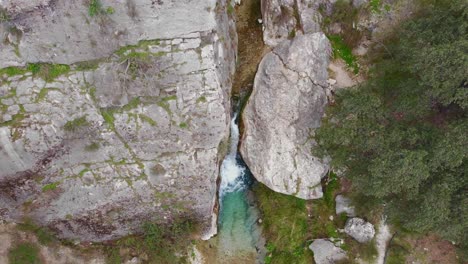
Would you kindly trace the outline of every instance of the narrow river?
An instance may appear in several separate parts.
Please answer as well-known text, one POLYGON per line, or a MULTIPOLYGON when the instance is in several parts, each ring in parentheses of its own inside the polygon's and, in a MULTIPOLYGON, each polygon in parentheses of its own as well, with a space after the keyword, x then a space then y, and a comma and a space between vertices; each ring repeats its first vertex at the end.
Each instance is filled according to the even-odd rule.
POLYGON ((219 197, 220 211, 218 221, 219 228, 218 241, 218 255, 229 256, 239 258, 248 257, 252 258, 257 256, 258 245, 261 233, 257 223, 259 215, 252 198, 249 189, 253 182, 252 177, 248 169, 242 160, 237 150, 239 141, 239 129, 236 122, 237 116, 237 112, 232 119, 231 124, 231 130, 230 149, 221 166, 221 180, 219 197))

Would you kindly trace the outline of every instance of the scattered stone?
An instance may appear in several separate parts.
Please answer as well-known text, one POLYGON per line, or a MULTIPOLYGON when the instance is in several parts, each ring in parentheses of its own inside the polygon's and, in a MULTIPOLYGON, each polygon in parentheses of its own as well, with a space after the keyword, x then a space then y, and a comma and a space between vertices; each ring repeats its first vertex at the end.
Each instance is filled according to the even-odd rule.
POLYGON ((316 264, 334 264, 335 262, 343 260, 347 258, 346 253, 343 249, 337 247, 330 241, 326 239, 317 239, 308 247, 313 251, 314 255, 314 259, 316 264))
POLYGON ((342 195, 337 195, 335 199, 336 205, 336 214, 338 215, 342 213, 347 213, 345 214, 349 217, 354 217, 355 215, 355 207, 351 205, 351 201, 349 198, 345 197, 342 195))
POLYGON ((366 243, 373 239, 375 232, 374 226, 370 223, 360 218, 354 217, 356 218, 352 218, 348 219, 345 225, 345 233, 352 237, 356 240, 361 243, 366 243))

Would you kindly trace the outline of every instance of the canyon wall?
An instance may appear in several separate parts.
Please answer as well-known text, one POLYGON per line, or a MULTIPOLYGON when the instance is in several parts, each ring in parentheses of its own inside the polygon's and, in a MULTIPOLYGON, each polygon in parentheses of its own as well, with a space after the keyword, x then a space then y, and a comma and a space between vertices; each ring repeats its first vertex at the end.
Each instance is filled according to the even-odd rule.
POLYGON ((0 189, 0 221, 21 221, 28 218, 55 231, 62 238, 95 241, 114 239, 138 231, 142 223, 151 221, 169 225, 175 218, 190 218, 202 223, 202 235, 207 237, 216 232, 214 211, 219 167, 229 134, 231 77, 234 71, 237 43, 235 28, 224 0, 181 0, 155 1, 135 0, 103 1, 81 0, 60 1, 52 0, 8 0, 0 2, 0 189))

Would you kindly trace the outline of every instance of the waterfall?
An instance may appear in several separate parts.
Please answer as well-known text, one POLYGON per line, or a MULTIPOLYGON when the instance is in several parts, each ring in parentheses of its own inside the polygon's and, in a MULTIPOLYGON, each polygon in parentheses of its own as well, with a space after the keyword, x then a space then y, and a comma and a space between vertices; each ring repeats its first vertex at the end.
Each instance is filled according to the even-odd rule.
POLYGON ((219 192, 219 199, 220 209, 218 221, 219 225, 218 242, 218 256, 217 263, 233 263, 233 259, 242 263, 252 263, 256 258, 263 259, 263 256, 257 252, 258 248, 262 248, 264 244, 259 243, 261 236, 261 232, 257 223, 258 213, 253 201, 248 195, 252 196, 249 189, 252 183, 251 175, 237 150, 239 142, 239 129, 236 123, 237 114, 234 114, 230 124, 231 133, 229 151, 222 163, 220 172, 221 180, 219 192), (250 260, 241 261, 241 256, 250 260))
POLYGON ((244 177, 245 175, 245 167, 239 164, 237 158, 238 154, 237 149, 239 141, 239 129, 236 123, 237 114, 234 114, 234 117, 232 118, 230 127, 231 131, 231 136, 230 141, 229 152, 223 161, 221 167, 220 202, 224 198, 225 194, 243 190, 246 186, 244 177))

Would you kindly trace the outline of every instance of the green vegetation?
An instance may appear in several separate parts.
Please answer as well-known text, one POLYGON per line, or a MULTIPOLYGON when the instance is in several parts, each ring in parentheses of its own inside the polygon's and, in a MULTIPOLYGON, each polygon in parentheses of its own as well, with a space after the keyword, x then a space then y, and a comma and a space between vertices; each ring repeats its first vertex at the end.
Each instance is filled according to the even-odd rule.
POLYGON ((466 117, 468 106, 468 52, 468 35, 467 2, 462 0, 450 1, 434 1, 413 20, 404 23, 394 37, 389 37, 382 45, 375 47, 377 51, 368 81, 356 88, 337 92, 336 103, 328 109, 328 117, 317 132, 316 138, 324 151, 332 157, 332 165, 337 168, 346 168, 346 177, 352 180, 354 190, 358 193, 359 205, 372 207, 385 203, 385 212, 392 222, 405 229, 418 232, 437 232, 446 238, 466 246, 468 239, 468 183, 466 175, 468 168, 468 135, 468 121, 466 117))
POLYGON ((334 199, 340 188, 338 180, 334 174, 330 173, 323 183, 324 193, 324 199, 306 201, 295 197, 277 193, 260 184, 255 185, 254 190, 256 195, 259 208, 262 214, 264 236, 267 242, 267 255, 265 259, 265 263, 277 263, 281 264, 288 263, 313 263, 313 256, 312 251, 307 247, 312 243, 313 239, 320 238, 341 238, 345 240, 345 244, 342 246, 348 253, 349 259, 353 259, 357 256, 365 260, 370 260, 377 254, 374 244, 361 244, 351 238, 345 236, 337 231, 344 228, 347 217, 345 214, 335 216, 335 204, 334 199), (333 220, 330 220, 330 216, 333 216, 333 220))
POLYGON ((105 10, 106 14, 110 15, 115 13, 115 9, 112 7, 107 7, 105 10))
POLYGON ((228 2, 227 7, 227 12, 229 15, 233 15, 235 11, 234 7, 230 4, 228 2))
POLYGON ((180 128, 184 129, 188 128, 188 124, 184 122, 181 122, 179 125, 180 128))
POLYGON ((381 12, 380 7, 381 9, 381 0, 370 0, 369 4, 371 11, 375 13, 379 13, 381 12))
POLYGON ((119 253, 130 250, 138 255, 143 254, 147 255, 148 259, 147 263, 187 263, 187 257, 185 252, 188 252, 188 248, 193 243, 191 237, 197 226, 192 222, 188 220, 183 220, 179 219, 174 221, 171 226, 163 226, 153 223, 147 223, 143 225, 143 234, 140 236, 130 236, 114 242, 112 245, 105 247, 107 258, 107 263, 111 264, 118 263, 123 263, 124 256, 119 253))
POLYGON ((258 200, 258 204, 262 214, 264 234, 268 243, 267 247, 268 251, 265 263, 311 263, 313 258, 312 253, 308 248, 309 244, 307 240, 311 239, 308 220, 308 213, 306 207, 306 201, 295 197, 274 192, 261 184, 255 186, 254 191, 258 200))
POLYGON ((139 117, 142 121, 147 123, 151 125, 152 126, 157 126, 157 122, 150 117, 146 115, 142 114, 137 115, 139 116, 139 117))
POLYGON ((205 96, 203 96, 199 97, 196 101, 197 105, 199 103, 203 103, 207 102, 207 100, 205 96))
POLYGON ((0 8, 0 23, 7 22, 11 19, 10 18, 6 10, 2 8, 0 8))
POLYGON ((94 152, 92 151, 96 151, 100 148, 100 144, 97 142, 93 142, 89 145, 85 146, 85 150, 87 151, 94 152))
POLYGON ((0 76, 2 76, 5 74, 10 77, 12 76, 21 75, 22 75, 28 72, 28 70, 24 68, 16 67, 5 67, 7 68, 0 69, 0 76))
POLYGON ((39 264, 43 263, 40 258, 39 255, 39 248, 35 245, 31 243, 22 243, 17 245, 10 250, 8 254, 8 257, 10 264, 39 264))
POLYGON ((114 110, 106 108, 107 109, 102 108, 104 109, 101 109, 101 114, 104 120, 112 130, 115 130, 115 124, 114 126, 115 119, 113 113, 114 115, 114 110))
POLYGON ((89 4, 88 11, 89 16, 93 17, 101 13, 102 13, 102 5, 100 0, 90 0, 89 4))
POLYGON ((332 45, 333 51, 333 56, 335 59, 339 58, 343 59, 343 60, 350 69, 356 74, 359 72, 359 66, 357 62, 356 58, 352 53, 352 51, 350 47, 346 45, 342 38, 338 35, 330 35, 328 37, 332 45))
POLYGON ((23 220, 23 223, 19 223, 17 227, 19 230, 33 233, 37 236, 38 242, 42 245, 49 245, 57 240, 50 230, 46 228, 40 227, 34 224, 31 219, 28 218, 23 220))
POLYGON ((89 126, 90 125, 86 118, 86 116, 81 116, 83 117, 76 118, 73 120, 67 122, 64 126, 64 130, 69 132, 73 132, 83 127, 89 126))
POLYGON ((67 74, 70 70, 70 66, 67 65, 57 64, 35 63, 33 64, 29 64, 25 67, 9 67, 0 69, 0 77, 4 74, 8 76, 24 75, 29 72, 34 76, 40 77, 48 82, 52 81, 56 78, 62 75, 67 74))
POLYGON ((331 35, 335 34, 331 29, 332 26, 336 24, 341 28, 340 37, 341 37, 340 42, 344 43, 339 45, 348 47, 351 51, 362 38, 363 34, 364 33, 355 26, 358 21, 359 16, 362 11, 361 9, 357 9, 353 6, 352 1, 343 0, 339 0, 334 3, 333 8, 333 12, 330 14, 324 12, 324 7, 320 8, 322 16, 324 17, 323 23, 323 30, 327 35, 331 35))
POLYGON ((55 190, 59 184, 59 182, 53 182, 55 183, 51 183, 46 185, 42 187, 42 191, 45 192, 53 190, 55 190))

